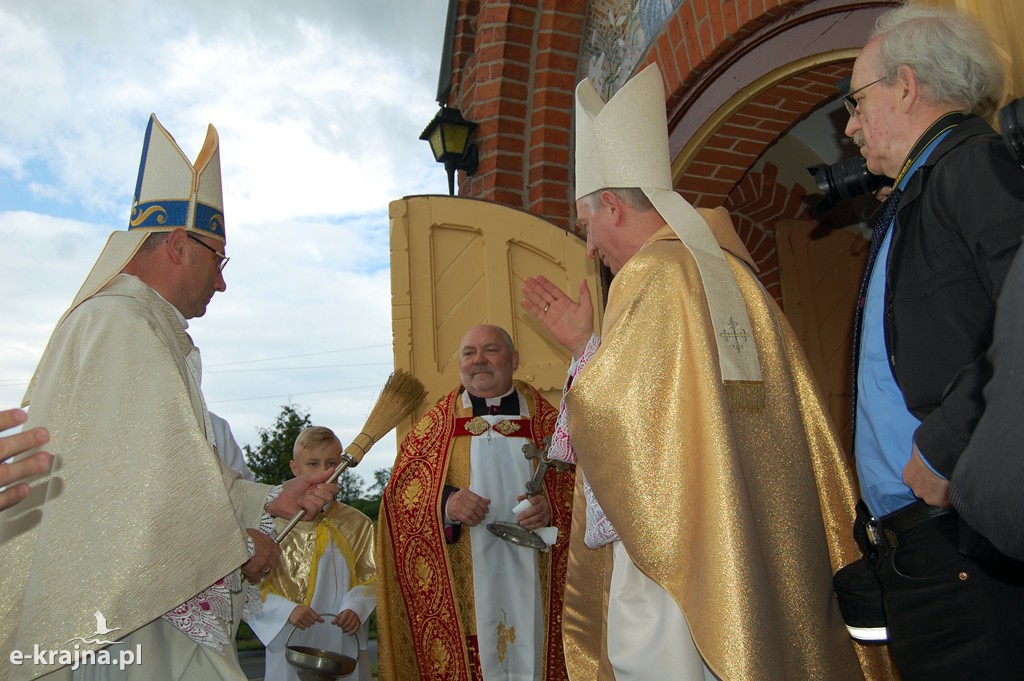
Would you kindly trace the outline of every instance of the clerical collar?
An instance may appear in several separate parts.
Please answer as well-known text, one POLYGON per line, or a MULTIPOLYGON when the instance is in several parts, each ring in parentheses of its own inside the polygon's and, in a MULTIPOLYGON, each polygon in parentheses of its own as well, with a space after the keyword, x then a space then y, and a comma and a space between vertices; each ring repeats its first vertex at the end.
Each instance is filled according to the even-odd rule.
POLYGON ((514 387, 509 392, 501 396, 486 398, 475 396, 465 390, 463 400, 464 406, 472 406, 473 416, 486 415, 510 415, 517 416, 521 414, 518 394, 514 387), (468 398, 469 404, 465 404, 468 398))

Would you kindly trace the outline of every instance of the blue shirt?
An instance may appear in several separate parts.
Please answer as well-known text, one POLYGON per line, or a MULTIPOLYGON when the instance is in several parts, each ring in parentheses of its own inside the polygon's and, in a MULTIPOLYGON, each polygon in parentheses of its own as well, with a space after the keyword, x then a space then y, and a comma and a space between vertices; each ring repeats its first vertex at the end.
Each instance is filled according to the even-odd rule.
MULTIPOLYGON (((890 226, 881 246, 880 254, 885 254, 876 259, 870 277, 864 306, 857 380, 857 404, 854 448, 862 497, 875 518, 887 515, 917 501, 913 491, 903 482, 902 473, 912 454, 914 432, 921 423, 907 408, 901 392, 894 378, 888 359, 884 331, 886 274, 893 231, 890 226)), ((903 190, 908 181, 946 135, 948 130, 931 142, 908 169, 898 186, 903 190)))

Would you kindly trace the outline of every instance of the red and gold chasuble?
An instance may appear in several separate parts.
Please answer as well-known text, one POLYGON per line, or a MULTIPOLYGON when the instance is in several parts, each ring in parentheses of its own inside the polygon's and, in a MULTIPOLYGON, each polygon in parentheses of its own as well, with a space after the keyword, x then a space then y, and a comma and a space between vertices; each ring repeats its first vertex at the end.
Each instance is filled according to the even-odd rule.
MULTIPOLYGON (((378 530, 378 569, 383 575, 378 581, 378 654, 381 680, 435 679, 481 681, 473 646, 476 637, 471 549, 466 531, 458 542, 447 545, 441 518, 441 499, 444 486, 469 487, 470 437, 484 432, 461 403, 462 388, 443 397, 416 425, 404 439, 381 505, 378 530)), ((573 473, 556 473, 552 467, 543 480, 551 508, 551 524, 559 529, 558 540, 549 552, 537 554, 544 617, 543 678, 547 681, 567 679, 562 649, 561 616, 572 507, 573 473)), ((538 444, 553 432, 557 413, 530 385, 516 381, 516 387, 528 403, 529 420, 512 418, 491 428, 491 437, 526 437, 538 444)))

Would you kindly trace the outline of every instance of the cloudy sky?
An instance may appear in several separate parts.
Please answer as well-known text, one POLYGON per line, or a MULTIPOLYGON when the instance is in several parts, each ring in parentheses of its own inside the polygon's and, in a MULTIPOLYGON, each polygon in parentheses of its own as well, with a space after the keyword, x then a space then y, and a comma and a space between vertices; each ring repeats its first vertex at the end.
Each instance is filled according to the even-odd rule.
MULTIPOLYGON (((204 391, 211 409, 229 420, 240 444, 257 444, 257 427, 269 427, 287 402, 309 412, 314 422, 334 428, 346 444, 356 435, 392 367, 387 203, 408 194, 447 193, 446 176, 418 136, 437 110, 435 99, 447 0, 31 0, 0 0, 0 343, 0 408, 18 405, 54 324, 75 294, 111 231, 126 228, 147 119, 153 111, 191 159, 197 155, 210 122, 220 133, 229 264, 225 271, 228 291, 215 297, 204 317, 191 322, 190 332, 204 355, 204 391)), ((366 478, 394 460, 393 435, 374 447, 357 470, 366 478)))

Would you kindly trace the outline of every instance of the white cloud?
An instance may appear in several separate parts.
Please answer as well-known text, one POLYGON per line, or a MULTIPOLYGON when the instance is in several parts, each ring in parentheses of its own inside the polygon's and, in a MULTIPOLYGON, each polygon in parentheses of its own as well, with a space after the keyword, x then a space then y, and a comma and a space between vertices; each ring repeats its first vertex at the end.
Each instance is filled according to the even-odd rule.
MULTIPOLYGON (((194 320, 191 328, 207 367, 204 389, 213 410, 228 419, 241 443, 257 443, 256 427, 270 427, 283 404, 291 400, 348 441, 356 434, 392 366, 387 202, 408 194, 445 192, 447 179, 418 135, 436 111, 435 95, 447 0, 377 1, 178 0, 173 2, 45 0, 28 3, 0 0, 0 181, 0 291, 0 407, 18 403, 53 326, 83 280, 111 230, 125 228, 148 114, 154 111, 188 156, 195 157, 211 122, 220 134, 228 241, 227 293, 215 297, 205 318, 194 320)), ((359 469, 365 476, 393 461, 394 437, 377 445, 359 469)))

